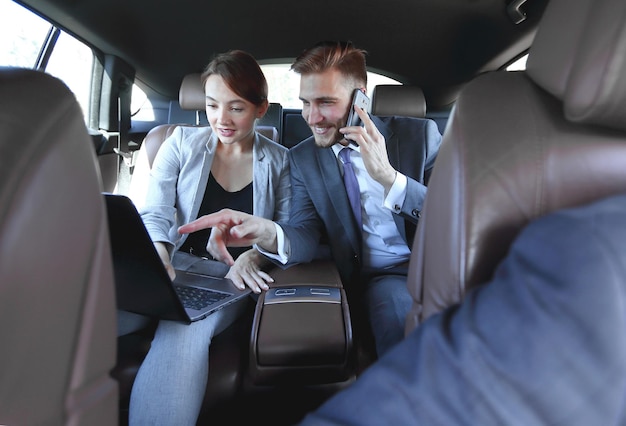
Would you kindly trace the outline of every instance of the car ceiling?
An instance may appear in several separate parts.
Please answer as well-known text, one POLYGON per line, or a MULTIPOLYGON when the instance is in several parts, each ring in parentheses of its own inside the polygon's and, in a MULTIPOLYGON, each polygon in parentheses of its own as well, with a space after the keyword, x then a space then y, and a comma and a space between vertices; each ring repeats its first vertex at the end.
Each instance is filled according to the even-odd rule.
POLYGON ((212 1, 208 0, 28 0, 20 2, 46 16, 68 31, 104 52, 119 56, 136 69, 136 77, 154 90, 171 99, 177 98, 180 83, 184 74, 201 71, 215 53, 236 49, 248 50, 261 63, 291 62, 304 48, 323 40, 351 40, 355 45, 368 51, 367 62, 369 68, 407 84, 419 85, 424 89, 429 107, 443 107, 452 102, 461 86, 481 72, 498 68, 530 46, 540 17, 548 0, 527 0, 521 8, 527 19, 517 25, 507 16, 507 0, 265 0, 212 1))

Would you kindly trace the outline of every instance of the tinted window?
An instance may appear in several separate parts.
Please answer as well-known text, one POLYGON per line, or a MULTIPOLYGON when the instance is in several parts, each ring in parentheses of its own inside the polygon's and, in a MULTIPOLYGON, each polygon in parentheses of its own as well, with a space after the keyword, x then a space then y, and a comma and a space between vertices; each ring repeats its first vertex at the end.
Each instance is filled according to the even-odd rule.
MULTIPOLYGON (((269 101, 279 103, 285 108, 291 108, 298 109, 302 108, 302 101, 298 98, 299 94, 299 86, 300 76, 289 70, 292 64, 274 64, 270 65, 260 65, 267 79, 269 88, 269 101)), ((368 93, 371 93, 374 87, 379 84, 401 84, 400 82, 382 75, 368 71, 368 93)))

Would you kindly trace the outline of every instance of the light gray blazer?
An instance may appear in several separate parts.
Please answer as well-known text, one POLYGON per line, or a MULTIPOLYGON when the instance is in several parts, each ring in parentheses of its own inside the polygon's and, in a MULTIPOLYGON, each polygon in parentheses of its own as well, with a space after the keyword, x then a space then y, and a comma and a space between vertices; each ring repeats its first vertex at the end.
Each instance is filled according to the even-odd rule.
MULTIPOLYGON (((209 126, 196 128, 180 126, 164 141, 155 158, 151 171, 144 205, 140 209, 140 213, 150 236, 153 241, 166 243, 171 254, 183 244, 187 235, 179 235, 177 231, 180 226, 197 218, 209 176, 218 140, 209 126)), ((289 214, 291 194, 289 163, 287 157, 287 148, 276 143, 256 132, 253 148, 253 215, 275 220, 286 220, 289 214)))

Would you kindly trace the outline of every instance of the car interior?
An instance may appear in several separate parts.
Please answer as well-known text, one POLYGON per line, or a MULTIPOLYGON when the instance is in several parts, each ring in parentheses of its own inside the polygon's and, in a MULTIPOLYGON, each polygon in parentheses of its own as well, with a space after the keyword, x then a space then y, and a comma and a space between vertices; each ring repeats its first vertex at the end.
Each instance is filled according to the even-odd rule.
MULTIPOLYGON (((434 119, 443 137, 412 249, 407 286, 415 302, 407 321, 407 333, 435 314, 463 300, 466 293, 488 281, 520 231, 534 219, 562 208, 582 205, 626 190, 626 137, 623 116, 626 81, 623 59, 626 39, 624 7, 616 0, 488 0, 477 2, 438 0, 387 2, 319 2, 314 6, 298 2, 176 3, 157 5, 144 1, 0 0, 0 15, 8 16, 9 7, 20 7, 51 25, 32 65, 0 58, 0 299, 2 349, 0 356, 0 424, 64 424, 101 425, 128 424, 128 405, 134 377, 149 348, 157 321, 132 333, 118 336, 114 274, 103 193, 121 193, 141 207, 154 156, 176 126, 208 126, 199 74, 213 54, 237 48, 251 52, 263 66, 290 62, 306 47, 324 39, 350 40, 368 50, 368 70, 396 80, 370 88, 370 114, 434 119), (87 103, 66 80, 47 69, 55 44, 66 33, 88 46, 94 60, 89 66, 87 103), (146 98, 138 107, 132 102, 139 88, 146 98), (509 67, 528 56, 527 66, 518 71, 509 67), (322 22, 312 22, 311 15, 326 9, 322 22)), ((209 379, 198 424, 294 424, 333 395, 350 386, 377 359, 371 341, 356 339, 351 308, 331 255, 323 250, 313 263, 270 271, 275 281, 271 290, 249 300, 245 314, 211 342, 209 379), (277 292, 290 301, 277 303, 277 292)), ((312 134, 298 107, 270 98, 270 109, 255 127, 260 133, 290 149, 312 134)), ((24 50, 22 33, 6 51, 24 50)))

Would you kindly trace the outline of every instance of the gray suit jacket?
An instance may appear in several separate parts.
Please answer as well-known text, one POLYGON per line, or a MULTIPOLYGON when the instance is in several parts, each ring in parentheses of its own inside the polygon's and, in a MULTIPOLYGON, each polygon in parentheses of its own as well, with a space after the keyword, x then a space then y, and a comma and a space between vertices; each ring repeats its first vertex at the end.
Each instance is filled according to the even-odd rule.
MULTIPOLYGON (((145 204, 140 210, 142 218, 153 241, 167 242, 171 253, 182 245, 188 235, 179 235, 177 229, 182 225, 196 219, 198 214, 209 176, 218 140, 209 126, 196 128, 179 126, 161 146, 152 166, 145 204)), ((256 133, 253 149, 253 215, 279 221, 288 218, 291 196, 289 166, 286 148, 256 133)))
MULTIPOLYGON (((288 265, 309 262, 315 257, 321 236, 326 239, 345 285, 355 282, 361 269, 361 233, 357 226, 351 211, 337 160, 330 148, 317 148, 312 137, 291 148, 289 154, 292 182, 292 209, 289 221, 280 223, 289 241, 291 250, 288 265)), ((426 187, 441 141, 441 136, 434 120, 400 117, 389 117, 381 118, 373 116, 372 120, 385 138, 390 162, 393 167, 408 177, 407 196, 399 214, 393 215, 400 232, 410 246, 426 193, 426 187)))
POLYGON ((626 361, 626 194, 579 208, 567 210, 538 219, 521 232, 490 283, 469 293, 463 302, 429 318, 375 363, 351 386, 328 401, 315 413, 306 418, 302 425, 434 425, 501 426, 558 425, 577 426, 626 424, 626 361))

